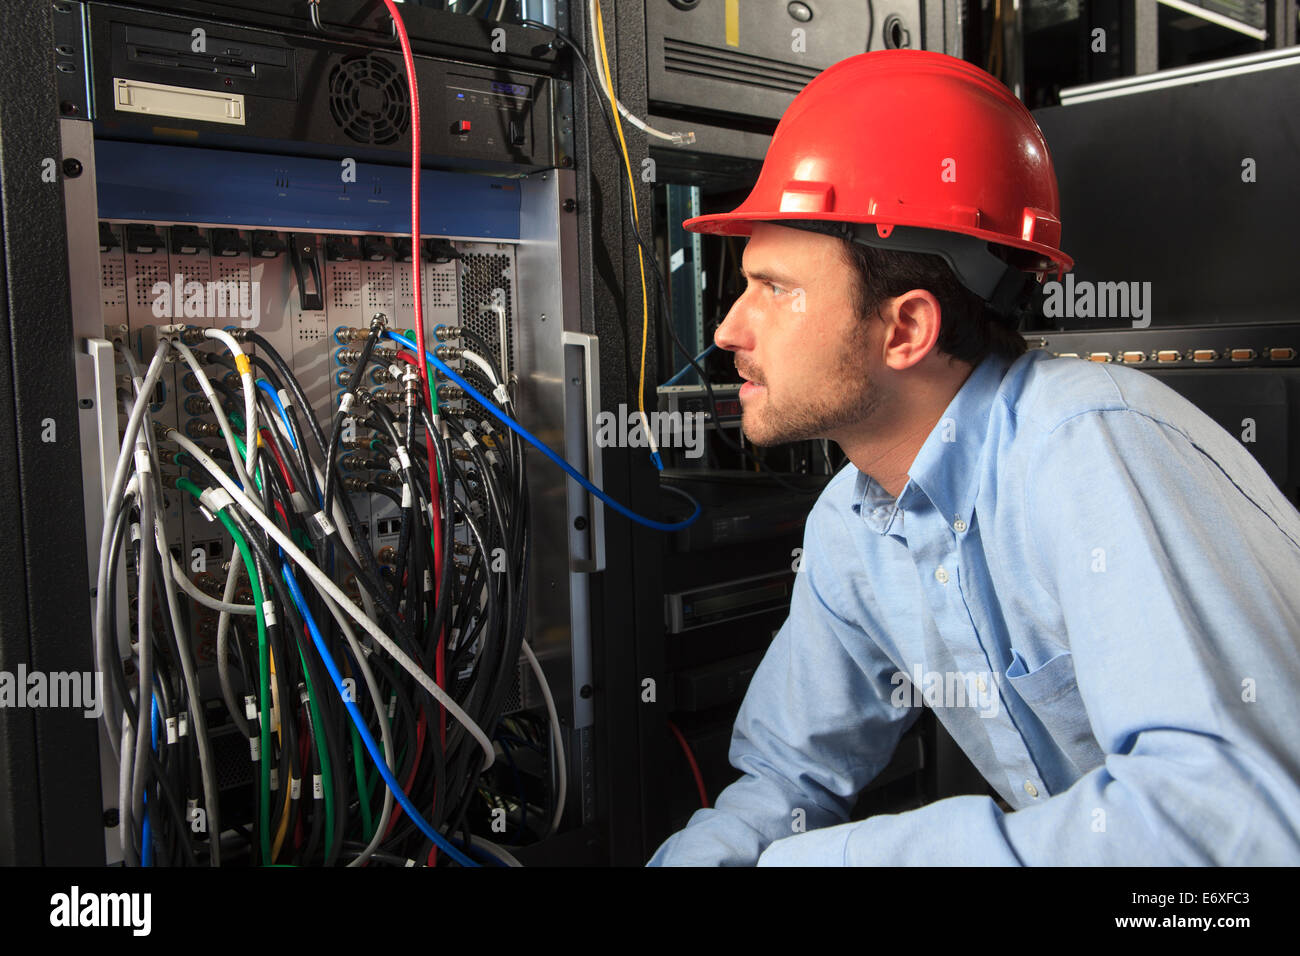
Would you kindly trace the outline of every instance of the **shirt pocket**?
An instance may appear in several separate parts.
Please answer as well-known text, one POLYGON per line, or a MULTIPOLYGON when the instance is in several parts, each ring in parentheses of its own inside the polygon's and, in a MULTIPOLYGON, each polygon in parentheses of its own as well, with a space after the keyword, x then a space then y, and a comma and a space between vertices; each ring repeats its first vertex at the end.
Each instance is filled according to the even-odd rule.
POLYGON ((1018 651, 1012 649, 1013 660, 1005 673, 1010 686, 1030 708, 1052 738, 1081 773, 1086 773, 1102 763, 1105 755, 1092 732, 1085 707, 1078 689, 1072 655, 1069 651, 1060 653, 1032 671, 1028 669, 1027 663, 1018 651))

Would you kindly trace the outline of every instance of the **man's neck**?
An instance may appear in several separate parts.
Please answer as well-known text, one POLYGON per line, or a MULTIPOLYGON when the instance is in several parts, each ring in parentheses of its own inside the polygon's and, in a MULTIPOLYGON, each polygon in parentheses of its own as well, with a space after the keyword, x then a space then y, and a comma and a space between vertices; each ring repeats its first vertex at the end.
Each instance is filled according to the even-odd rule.
POLYGON ((882 404, 872 419, 834 439, 857 469, 872 478, 891 496, 897 498, 907 484, 910 468, 923 445, 973 370, 973 366, 955 362, 952 367, 928 376, 918 376, 894 393, 893 399, 882 404))

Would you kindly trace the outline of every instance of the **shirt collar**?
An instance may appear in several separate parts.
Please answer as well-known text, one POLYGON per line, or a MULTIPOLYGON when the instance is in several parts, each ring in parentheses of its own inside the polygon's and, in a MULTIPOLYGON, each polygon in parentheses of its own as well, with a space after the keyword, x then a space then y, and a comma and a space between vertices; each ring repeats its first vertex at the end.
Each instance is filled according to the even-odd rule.
POLYGON ((924 495, 950 525, 959 520, 969 527, 978 490, 978 463, 986 439, 991 408, 1001 382, 1011 362, 1002 356, 990 354, 975 368, 951 401, 919 451, 909 470, 909 480, 897 499, 889 495, 877 481, 864 473, 858 472, 851 508, 870 528, 880 534, 902 530, 902 508, 915 503, 917 495, 924 495))

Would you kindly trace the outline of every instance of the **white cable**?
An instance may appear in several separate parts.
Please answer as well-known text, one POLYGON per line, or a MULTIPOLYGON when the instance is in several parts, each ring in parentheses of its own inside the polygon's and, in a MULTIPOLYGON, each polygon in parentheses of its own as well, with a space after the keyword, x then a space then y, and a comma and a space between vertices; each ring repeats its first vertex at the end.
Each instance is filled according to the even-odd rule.
POLYGON ((494 370, 491 365, 486 359, 474 352, 468 349, 462 349, 462 356, 472 362, 482 370, 493 386, 496 386, 501 384, 494 370))
POLYGON ((634 126, 649 135, 672 142, 676 145, 687 145, 695 142, 696 138, 694 131, 672 132, 664 132, 650 126, 631 113, 615 96, 610 82, 604 71, 597 29, 597 8, 598 0, 589 0, 589 19, 596 73, 599 82, 622 116, 634 126))
POLYGON ((218 340, 223 343, 232 354, 243 386, 245 399, 246 438, 245 473, 250 476, 254 473, 257 454, 257 414, 256 391, 251 369, 251 363, 240 345, 231 334, 222 329, 210 328, 202 330, 204 337, 218 340))
POLYGON ((380 626, 357 608, 335 582, 308 558, 289 537, 266 515, 252 506, 250 499, 238 486, 198 445, 174 428, 167 428, 167 438, 178 443, 217 480, 242 508, 259 523, 293 561, 311 578, 317 589, 328 595, 367 632, 414 678, 446 709, 455 717, 476 740, 485 753, 484 771, 491 767, 495 758, 495 751, 489 738, 473 720, 423 669, 392 641, 380 626))
POLYGON ((521 648, 541 688, 551 726, 551 735, 559 777, 559 783, 555 809, 547 836, 555 833, 558 829, 564 810, 567 793, 567 771, 562 739, 562 730, 551 690, 543 669, 526 639, 521 644, 521 648))

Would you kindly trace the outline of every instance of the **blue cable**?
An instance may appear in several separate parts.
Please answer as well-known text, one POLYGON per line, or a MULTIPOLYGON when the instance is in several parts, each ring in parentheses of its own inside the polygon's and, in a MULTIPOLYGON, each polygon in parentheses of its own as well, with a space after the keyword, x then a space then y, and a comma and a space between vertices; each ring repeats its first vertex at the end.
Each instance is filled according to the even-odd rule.
POLYGON ((306 601, 289 564, 285 561, 282 565, 283 575, 291 595, 308 628, 314 643, 341 698, 377 768, 398 802, 411 819, 436 845, 464 867, 476 867, 480 865, 460 851, 427 822, 406 794, 384 758, 379 746, 370 732, 360 711, 345 689, 342 677, 307 606, 306 601))
MULTIPOLYGON (((674 385, 689 372, 695 371, 694 364, 688 364, 675 374, 667 381, 660 387, 666 387, 674 385)), ((693 359, 693 363, 697 364, 708 356, 711 352, 717 348, 716 344, 712 344, 693 359)))
MULTIPOLYGON (((436 367, 440 373, 462 389, 496 418, 541 452, 589 492, 595 495, 616 512, 643 526, 666 532, 676 532, 689 527, 700 515, 701 509, 697 502, 695 510, 689 518, 675 523, 661 522, 639 515, 610 497, 581 474, 566 461, 505 412, 498 407, 432 353, 426 350, 425 355, 428 362, 436 367)), ((408 339, 391 331, 385 331, 384 336, 410 351, 419 354, 416 345, 408 339)))
MULTIPOLYGON (((148 807, 146 790, 142 795, 142 801, 144 808, 141 838, 141 867, 151 867, 153 863, 151 823, 148 807)), ((157 694, 153 694, 150 714, 151 736, 151 745, 153 750, 157 752, 159 713, 157 694)))
POLYGON ((264 379, 258 379, 255 384, 270 397, 284 423, 287 432, 294 449, 298 447, 294 431, 286 410, 274 388, 264 379))
POLYGON ((509 867, 509 864, 499 857, 492 853, 489 848, 480 844, 472 844, 469 848, 469 852, 478 854, 490 860, 494 866, 501 867, 509 867))

